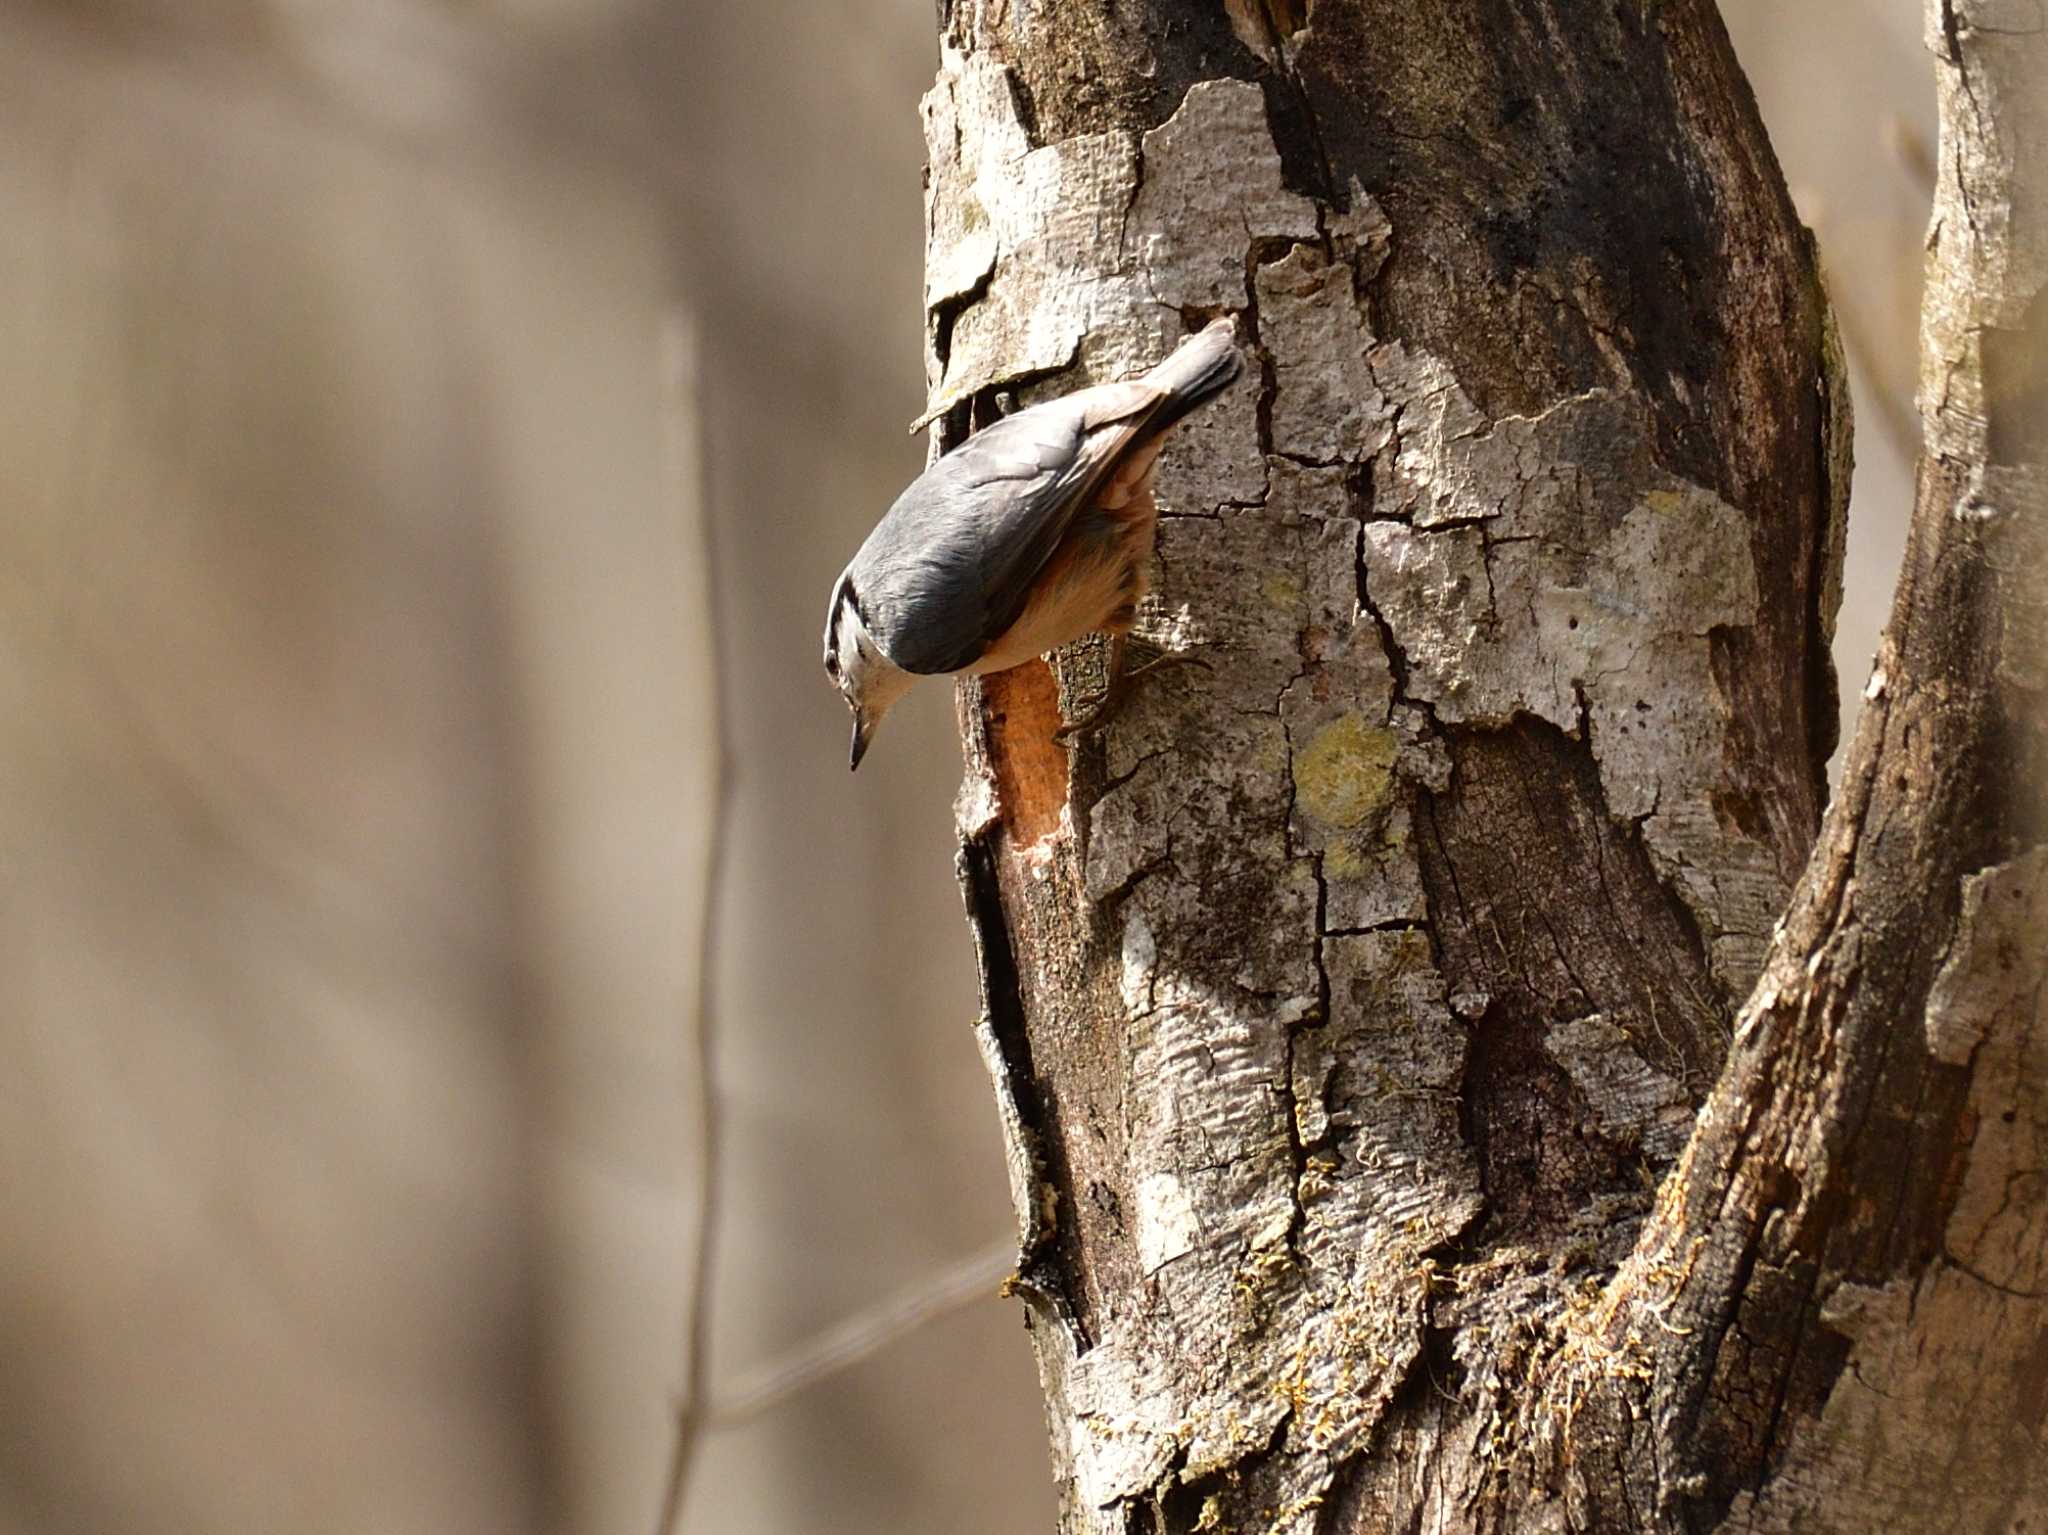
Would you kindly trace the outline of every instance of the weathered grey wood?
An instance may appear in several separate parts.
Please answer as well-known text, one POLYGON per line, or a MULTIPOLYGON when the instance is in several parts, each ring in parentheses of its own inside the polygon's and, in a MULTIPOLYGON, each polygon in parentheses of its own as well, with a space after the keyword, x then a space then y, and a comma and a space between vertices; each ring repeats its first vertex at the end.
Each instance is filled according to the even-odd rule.
POLYGON ((1102 739, 1067 752, 1049 731, 1096 680, 1089 652, 963 686, 962 872, 985 981, 984 1037, 1012 1168, 1027 1298, 1068 1531, 2009 1527, 2041 1444, 2045 1125, 2038 831, 2015 789, 2038 746, 2040 483, 2041 212, 2016 185, 2042 111, 2015 83, 2044 43, 1985 4, 1936 14, 1949 128, 1928 325, 1930 458, 1901 602, 1839 802, 1813 856, 1834 705, 1827 658, 1847 484, 1847 399, 1815 268, 1712 5, 1244 0, 1050 7, 942 4, 942 68, 927 101, 929 378, 943 444, 1017 397, 1134 372, 1215 313, 1237 313, 1255 366, 1161 460, 1159 575, 1140 633, 1204 663, 1153 674, 1102 739), (1972 1427, 1965 1382, 1996 1418, 1972 1427))

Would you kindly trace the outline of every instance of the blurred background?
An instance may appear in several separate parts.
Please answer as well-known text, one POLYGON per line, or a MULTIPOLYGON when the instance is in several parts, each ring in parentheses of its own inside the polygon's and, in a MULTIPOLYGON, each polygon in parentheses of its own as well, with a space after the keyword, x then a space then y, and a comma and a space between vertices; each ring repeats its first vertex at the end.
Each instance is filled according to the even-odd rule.
MULTIPOLYGON (((709 980, 725 1127, 709 1375, 719 1401, 836 1324, 913 1297, 968 1260, 971 1293, 850 1366, 706 1433, 683 1517, 691 1532, 1043 1532, 1053 1512, 1028 1340, 984 1271, 1011 1227, 951 866, 950 803, 959 772, 945 689, 913 693, 856 779, 816 638, 828 585, 877 514, 921 464, 919 98, 936 63, 930 0, 760 6, 569 0, 0 0, 0 1292, 0 1532, 651 1532, 682 1378, 693 1129, 690 1020, 709 980), (733 767, 711 974, 700 963, 721 737, 733 767)), ((1908 504, 1914 326, 1933 121, 1917 6, 1892 0, 1723 0, 1797 199, 1818 233, 1857 367, 1859 462, 1839 663, 1853 705, 1887 603, 1908 504)))

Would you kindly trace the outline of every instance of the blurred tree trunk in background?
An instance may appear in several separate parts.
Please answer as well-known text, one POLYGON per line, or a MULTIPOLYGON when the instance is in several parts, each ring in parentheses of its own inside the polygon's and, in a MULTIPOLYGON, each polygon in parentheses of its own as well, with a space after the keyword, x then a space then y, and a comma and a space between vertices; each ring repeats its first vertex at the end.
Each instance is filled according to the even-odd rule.
MULTIPOLYGON (((926 0, 833 11, 571 0, 468 7, 431 0, 0 0, 0 1146, 0 1533, 44 1535, 508 1535, 645 1530, 659 1492, 680 1366, 691 1142, 686 1034, 713 808, 705 514, 719 520, 737 780, 719 962, 729 1198, 713 1353, 722 1388, 985 1243, 1001 1218, 1002 1162, 978 1101, 968 952, 951 943, 905 965, 885 940, 952 921, 945 805, 958 773, 944 699, 906 706, 897 749, 847 813, 842 713, 819 673, 815 610, 841 562, 919 456, 899 427, 916 389, 918 125, 907 111, 935 58, 926 0), (660 339, 678 313, 693 317, 708 391, 665 390, 660 339)), ((992 1286, 986 1297, 791 1402, 711 1435, 686 1528, 726 1535, 836 1527, 1013 1535, 1048 1522, 1029 1360, 992 1286)))
POLYGON ((1944 119, 1922 386, 1929 446, 1905 575, 1836 807, 1820 826, 1835 707, 1828 656, 1848 477, 1846 390, 1815 265, 1712 5, 1232 0, 1221 6, 989 7, 941 2, 942 69, 929 97, 928 369, 942 447, 990 418, 1000 389, 1026 399, 1134 370, 1210 315, 1236 313, 1253 366, 1162 461, 1158 585, 1140 630, 1207 663, 1150 676, 1106 736, 1067 754, 1049 730, 1099 678, 1093 651, 963 686, 962 881, 983 967, 983 1037, 1009 1150, 1022 1262, 1067 1531, 2016 1528, 2042 1512, 2048 1134, 2040 784, 2043 306, 2041 35, 1978 6, 1932 0, 1944 119))

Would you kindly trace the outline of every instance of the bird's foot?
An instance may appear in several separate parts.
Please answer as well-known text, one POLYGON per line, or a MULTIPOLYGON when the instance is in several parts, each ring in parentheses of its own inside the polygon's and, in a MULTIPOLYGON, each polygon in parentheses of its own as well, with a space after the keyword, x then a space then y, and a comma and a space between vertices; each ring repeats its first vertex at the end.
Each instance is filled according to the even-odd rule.
POLYGON ((1127 669, 1122 676, 1127 683, 1154 671, 1177 665, 1192 665, 1207 671, 1214 671, 1210 663, 1190 653, 1166 651, 1151 651, 1147 658, 1138 664, 1127 669))
POLYGON ((1055 742, 1066 742, 1098 734, 1120 708, 1123 701, 1123 689, 1111 689, 1100 696, 1091 708, 1082 716, 1064 724, 1054 731, 1052 738, 1055 742))

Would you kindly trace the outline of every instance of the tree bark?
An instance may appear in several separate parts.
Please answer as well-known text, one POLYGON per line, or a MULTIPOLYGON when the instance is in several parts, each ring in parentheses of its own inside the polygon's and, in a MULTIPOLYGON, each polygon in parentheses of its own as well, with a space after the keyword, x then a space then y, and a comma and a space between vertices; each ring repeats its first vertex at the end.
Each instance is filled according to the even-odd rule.
POLYGON ((2043 223, 2038 191, 2044 39, 2022 0, 1933 0, 1945 128, 1925 342, 1929 449, 1907 570, 1839 798, 1820 827, 1834 706, 1828 657, 1848 476, 1847 393, 1813 257, 1711 4, 1335 0, 1046 6, 941 3, 942 68, 928 99, 928 371, 943 448, 1004 404, 1134 371, 1212 315, 1236 313, 1253 367, 1162 458, 1157 581, 1140 632, 1203 663, 1153 674, 1100 740, 1065 750, 1050 729, 1099 679, 1099 647, 962 686, 961 879, 981 961, 989 1058, 1020 1221, 1019 1279, 1044 1385, 1066 1531, 2017 1529, 2040 1516, 2048 1369, 2048 1035, 2042 1029, 2041 683, 2043 223))

